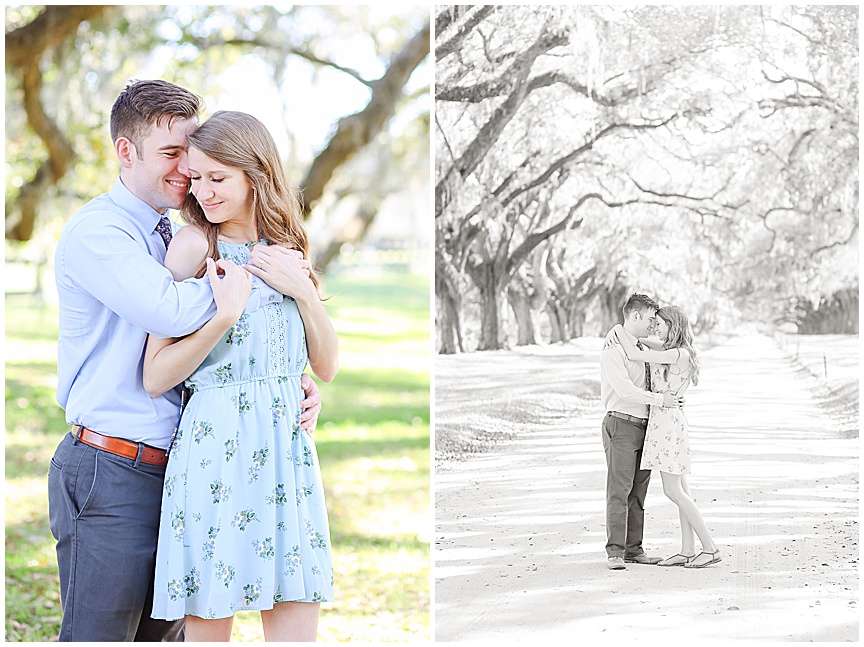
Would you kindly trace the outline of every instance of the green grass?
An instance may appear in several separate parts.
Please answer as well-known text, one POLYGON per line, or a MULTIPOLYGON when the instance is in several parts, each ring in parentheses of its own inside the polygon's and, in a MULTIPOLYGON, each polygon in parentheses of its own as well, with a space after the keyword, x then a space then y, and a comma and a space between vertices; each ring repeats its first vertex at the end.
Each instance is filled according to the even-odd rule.
MULTIPOLYGON (((333 383, 320 385, 325 404, 315 436, 326 490, 334 555, 336 601, 322 606, 318 638, 329 641, 401 641, 430 639, 429 544, 431 537, 429 434, 429 277, 387 274, 370 279, 345 273, 326 282, 327 306, 340 338, 340 371, 333 383)), ((6 641, 56 641, 61 615, 53 537, 48 529, 46 476, 49 459, 66 429, 63 412, 55 403, 57 310, 22 294, 6 298, 6 617, 6 641)), ((235 619, 233 640, 262 640, 258 613, 240 612, 235 619)))

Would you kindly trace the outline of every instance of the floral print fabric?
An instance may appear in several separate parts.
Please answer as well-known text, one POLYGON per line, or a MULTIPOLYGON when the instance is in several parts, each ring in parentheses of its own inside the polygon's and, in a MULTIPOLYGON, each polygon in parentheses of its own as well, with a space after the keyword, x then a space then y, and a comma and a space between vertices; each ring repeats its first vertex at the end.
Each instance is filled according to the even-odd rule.
MULTIPOLYGON (((177 619, 189 614, 204 618, 223 618, 245 609, 265 610, 282 601, 323 602, 333 599, 333 576, 328 523, 317 453, 312 437, 299 427, 300 401, 304 398, 299 379, 307 360, 303 325, 295 302, 287 297, 280 303, 272 303, 239 319, 185 384, 193 391, 170 450, 164 489, 157 555, 152 618, 177 619)), ((219 243, 221 254, 239 264, 249 261, 248 246, 219 243)))
MULTIPOLYGON (((673 474, 690 474, 691 464, 687 420, 682 409, 662 407, 651 405, 642 453, 641 469, 654 469, 673 474)), ((665 365, 651 363, 651 391, 661 393, 683 394, 689 385, 690 371, 678 374, 668 371, 668 375, 664 376, 665 365)))

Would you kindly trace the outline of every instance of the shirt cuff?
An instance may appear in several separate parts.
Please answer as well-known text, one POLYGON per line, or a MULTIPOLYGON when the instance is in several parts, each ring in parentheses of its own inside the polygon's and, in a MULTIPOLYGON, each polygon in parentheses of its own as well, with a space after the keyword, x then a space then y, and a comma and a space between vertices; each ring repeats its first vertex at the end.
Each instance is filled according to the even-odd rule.
POLYGON ((270 303, 281 303, 285 296, 280 292, 266 283, 258 277, 253 277, 252 291, 243 312, 245 315, 253 312, 270 303))

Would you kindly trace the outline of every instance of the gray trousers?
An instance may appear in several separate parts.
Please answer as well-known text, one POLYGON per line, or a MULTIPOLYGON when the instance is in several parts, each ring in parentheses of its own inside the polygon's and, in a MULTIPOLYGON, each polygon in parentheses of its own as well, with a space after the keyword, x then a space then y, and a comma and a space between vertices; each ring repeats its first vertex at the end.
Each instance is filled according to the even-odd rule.
POLYGON ((89 446, 67 434, 58 446, 50 464, 48 478, 50 530, 56 539, 63 615, 59 641, 183 641, 184 622, 151 619, 156 550, 165 467, 136 462, 89 446))
POLYGON ((602 421, 602 438, 607 464, 606 502, 607 556, 631 557, 644 553, 642 545, 644 522, 644 503, 652 470, 639 470, 645 435, 645 427, 639 424, 613 417, 607 414, 602 421))

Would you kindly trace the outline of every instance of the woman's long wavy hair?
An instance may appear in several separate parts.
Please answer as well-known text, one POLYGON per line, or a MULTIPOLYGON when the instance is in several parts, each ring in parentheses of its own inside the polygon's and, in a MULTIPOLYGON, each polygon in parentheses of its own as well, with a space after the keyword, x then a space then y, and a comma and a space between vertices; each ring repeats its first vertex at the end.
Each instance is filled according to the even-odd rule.
MULTIPOLYGON (((189 144, 220 164, 241 170, 253 188, 253 212, 259 236, 272 244, 283 244, 301 251, 304 259, 308 259, 309 247, 308 237, 303 222, 301 205, 298 194, 288 184, 275 142, 266 127, 256 118, 248 114, 235 111, 217 111, 189 137, 189 144)), ((190 191, 180 208, 183 219, 188 223, 196 225, 205 232, 208 243, 208 256, 217 261, 220 257, 217 244, 218 226, 209 222, 194 195, 190 191)), ((313 268, 311 278, 317 291, 320 285, 313 268)), ((200 277, 205 273, 206 265, 203 261, 196 275, 200 277)))
MULTIPOLYGON (((691 380, 694 386, 698 384, 698 379, 701 363, 693 346, 693 337, 687 315, 679 306, 664 306, 657 311, 657 315, 668 325, 669 329, 666 340, 663 345, 665 349, 684 348, 688 351, 691 370, 691 380)), ((664 378, 668 378, 669 364, 664 369, 664 378)))

